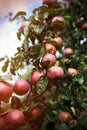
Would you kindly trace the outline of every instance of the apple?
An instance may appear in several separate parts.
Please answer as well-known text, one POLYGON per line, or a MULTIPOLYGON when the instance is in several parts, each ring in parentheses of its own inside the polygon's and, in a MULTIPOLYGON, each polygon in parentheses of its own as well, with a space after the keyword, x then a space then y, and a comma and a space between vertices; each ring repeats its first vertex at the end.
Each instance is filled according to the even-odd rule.
POLYGON ((6 124, 3 118, 1 116, 0 119, 0 130, 5 130, 6 126, 6 124))
POLYGON ((67 75, 72 76, 74 76, 78 74, 78 70, 74 68, 68 68, 67 75))
POLYGON ((81 26, 82 30, 87 30, 87 22, 85 23, 81 26))
POLYGON ((55 65, 56 61, 56 57, 52 54, 46 53, 48 54, 45 54, 42 58, 41 62, 44 67, 48 66, 52 66, 55 65))
POLYGON ((53 44, 47 43, 45 44, 46 52, 47 53, 55 54, 56 52, 56 48, 53 44))
POLYGON ((13 88, 11 84, 7 82, 2 80, 1 82, 0 80, 0 100, 2 100, 4 102, 9 102, 9 100, 13 92, 13 88))
POLYGON ((52 41, 55 41, 59 47, 62 47, 63 43, 63 41, 61 37, 55 37, 57 38, 53 38, 52 41))
POLYGON ((56 0, 43 0, 42 3, 43 4, 47 4, 49 6, 53 4, 56 0))
POLYGON ((33 121, 37 120, 35 121, 40 121, 43 117, 43 110, 41 108, 37 107, 36 107, 32 109, 31 113, 31 117, 33 121))
POLYGON ((64 76, 64 72, 62 68, 58 66, 53 66, 51 67, 50 67, 47 73, 47 77, 52 80, 56 79, 61 78, 64 76))
POLYGON ((23 22, 20 27, 19 32, 20 30, 20 33, 24 34, 24 28, 29 25, 29 21, 23 21, 23 22))
POLYGON ((74 52, 74 50, 72 48, 68 47, 63 50, 63 55, 68 56, 73 54, 74 52))
POLYGON ((16 80, 13 86, 13 90, 16 94, 21 96, 26 94, 30 89, 31 86, 30 83, 29 84, 26 80, 20 79, 22 80, 16 80))
POLYGON ((67 123, 72 119, 72 115, 68 112, 67 111, 63 111, 59 113, 58 116, 59 121, 67 123))
POLYGON ((65 19, 61 16, 57 16, 53 17, 53 18, 51 22, 52 27, 53 25, 57 25, 58 29, 58 31, 64 30, 65 29, 62 25, 63 23, 65 27, 66 23, 65 19), (57 23, 58 24, 55 23, 56 21, 57 23), (61 23, 61 24, 60 25, 60 23, 61 23))
POLYGON ((76 124, 77 122, 78 121, 73 119, 71 120, 70 120, 69 124, 72 125, 76 124))
POLYGON ((43 71, 39 70, 35 70, 37 71, 32 72, 31 77, 31 83, 35 85, 43 75, 44 74, 43 71))
POLYGON ((12 127, 16 127, 23 124, 25 120, 25 116, 23 112, 17 109, 14 109, 10 110, 10 112, 6 115, 5 119, 7 126, 12 127))

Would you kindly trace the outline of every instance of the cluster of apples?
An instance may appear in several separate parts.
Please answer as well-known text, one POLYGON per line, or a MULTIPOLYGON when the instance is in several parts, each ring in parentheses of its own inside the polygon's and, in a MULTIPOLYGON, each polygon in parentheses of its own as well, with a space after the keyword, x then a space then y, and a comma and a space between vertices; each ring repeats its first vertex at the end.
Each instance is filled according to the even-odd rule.
MULTIPOLYGON (((56 53, 58 50, 56 49, 60 48, 62 49, 63 44, 63 40, 61 36, 59 36, 60 35, 66 31, 63 28, 62 31, 58 31, 58 35, 58 37, 55 37, 51 39, 49 43, 48 42, 44 44, 44 45, 46 52, 42 57, 40 60, 40 65, 41 65, 43 69, 44 67, 46 71, 42 70, 36 70, 31 73, 30 80, 28 81, 22 79, 20 80, 15 81, 15 83, 13 84, 11 84, 5 81, 0 81, 0 100, 4 102, 8 103, 14 93, 18 95, 18 96, 22 96, 27 94, 32 89, 32 85, 36 85, 40 78, 44 76, 44 75, 47 76, 48 80, 51 81, 56 80, 54 79, 59 79, 63 78, 63 77, 65 73, 62 67, 61 67, 56 64, 57 62, 56 53), (53 44, 51 43, 56 42, 56 47, 55 44, 53 44)), ((2 117, 0 117, 0 129, 5 130, 11 130, 15 129, 16 130, 16 128, 26 122, 26 117, 24 113, 21 110, 17 109, 12 109, 12 108, 5 114, 4 118, 2 117)), ((44 111, 38 107, 34 107, 36 108, 32 109, 31 113, 30 113, 32 120, 37 121, 42 119, 44 115, 44 111)), ((66 122, 66 123, 72 120, 72 116, 69 112, 63 111, 59 113, 58 114, 58 120, 61 121, 66 122)), ((74 50, 70 47, 66 47, 68 48, 63 49, 63 51, 62 55, 66 57, 65 61, 63 62, 68 62, 68 61, 67 57, 74 54, 74 50)), ((55 22, 55 21, 59 21, 64 23, 65 24, 66 24, 66 20, 61 16, 56 16, 52 19, 51 23, 53 27, 55 22)), ((79 72, 74 68, 68 68, 67 72, 67 75, 72 76, 77 75, 79 72)), ((29 21, 24 21, 20 27, 20 31, 23 35, 24 31, 24 28, 27 26, 29 26, 29 21)), ((55 0, 43 0, 43 4, 47 4, 48 6, 52 5, 53 2, 55 2, 55 0)), ((32 130, 39 130, 40 128, 40 124, 36 125, 33 125, 32 123, 32 130)))

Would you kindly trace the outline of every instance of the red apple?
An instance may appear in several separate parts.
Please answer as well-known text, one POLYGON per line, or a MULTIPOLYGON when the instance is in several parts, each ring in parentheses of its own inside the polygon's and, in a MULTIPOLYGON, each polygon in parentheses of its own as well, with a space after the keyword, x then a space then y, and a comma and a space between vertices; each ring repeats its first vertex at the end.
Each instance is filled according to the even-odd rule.
POLYGON ((68 123, 72 118, 72 116, 69 112, 63 111, 58 114, 58 119, 63 122, 68 123))
POLYGON ((26 94, 29 90, 31 86, 30 83, 29 83, 25 80, 21 80, 23 79, 19 80, 16 80, 13 86, 13 89, 16 94, 21 96, 22 95, 26 94))
POLYGON ((67 74, 70 76, 74 76, 78 74, 78 70, 74 68, 68 68, 67 74))
POLYGON ((64 22, 65 24, 65 19, 61 16, 56 16, 52 19, 52 23, 54 23, 56 21, 64 22))
POLYGON ((63 55, 68 56, 73 54, 74 52, 74 50, 72 48, 68 47, 64 49, 63 54, 63 55))
POLYGON ((19 110, 15 109, 11 109, 13 110, 9 110, 11 111, 6 115, 5 120, 7 125, 11 127, 11 126, 14 127, 18 126, 23 124, 25 120, 25 116, 23 112, 19 110))
POLYGON ((64 72, 62 68, 57 66, 53 66, 50 68, 49 69, 47 73, 48 78, 52 80, 55 79, 62 78, 64 76, 64 72))
POLYGON ((43 77, 43 71, 38 70, 34 71, 31 75, 31 82, 32 84, 36 84, 38 82, 41 77, 42 75, 43 77))
POLYGON ((81 26, 82 30, 87 30, 87 22, 85 23, 81 26))
POLYGON ((36 120, 37 121, 42 119, 43 117, 43 110, 41 108, 37 107, 33 108, 31 112, 31 116, 32 120, 36 120))
POLYGON ((44 67, 48 66, 52 66, 55 65, 56 61, 56 57, 52 54, 46 53, 48 54, 45 54, 42 58, 41 62, 44 67))
POLYGON ((0 117, 0 130, 5 130, 6 126, 6 124, 3 118, 0 117))
POLYGON ((43 0, 42 2, 43 4, 47 4, 49 6, 53 4, 56 0, 43 0))
POLYGON ((5 81, 0 81, 0 100, 2 100, 4 102, 9 102, 9 100, 13 92, 13 89, 11 84, 5 81))
POLYGON ((53 38, 52 41, 55 41, 59 47, 62 47, 63 43, 63 41, 61 37, 55 37, 57 38, 53 38))
POLYGON ((56 52, 56 48, 53 44, 47 43, 45 44, 46 52, 48 53, 55 54, 56 52))
POLYGON ((23 21, 22 25, 21 23, 20 29, 19 29, 22 34, 24 34, 24 28, 29 25, 29 21, 23 21))

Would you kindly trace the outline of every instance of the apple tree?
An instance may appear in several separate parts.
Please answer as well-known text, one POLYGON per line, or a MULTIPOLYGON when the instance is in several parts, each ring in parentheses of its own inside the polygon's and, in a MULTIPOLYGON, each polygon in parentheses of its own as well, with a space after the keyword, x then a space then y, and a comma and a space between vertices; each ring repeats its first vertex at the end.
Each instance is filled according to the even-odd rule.
POLYGON ((82 0, 63 0, 61 3, 56 0, 43 0, 41 6, 33 10, 32 15, 28 18, 26 18, 25 12, 19 12, 14 16, 13 20, 20 16, 23 20, 19 29, 18 28, 17 37, 21 43, 21 37, 23 37, 23 41, 21 47, 17 47, 17 53, 10 59, 6 57, 0 59, 1 61, 5 60, 4 66, 2 67, 2 71, 6 72, 8 68, 10 73, 15 76, 18 76, 18 80, 17 80, 12 84, 5 82, 3 76, 0 82, 0 97, 1 103, 4 102, 9 105, 9 111, 5 108, 0 112, 1 118, 4 116, 4 125, 6 129, 13 130, 13 129, 18 130, 64 130, 62 129, 69 130, 86 130, 87 128, 86 122, 87 120, 87 73, 87 19, 86 0, 80 1, 82 0), (27 72, 24 74, 20 74, 19 69, 22 73, 23 69, 27 69, 27 72))

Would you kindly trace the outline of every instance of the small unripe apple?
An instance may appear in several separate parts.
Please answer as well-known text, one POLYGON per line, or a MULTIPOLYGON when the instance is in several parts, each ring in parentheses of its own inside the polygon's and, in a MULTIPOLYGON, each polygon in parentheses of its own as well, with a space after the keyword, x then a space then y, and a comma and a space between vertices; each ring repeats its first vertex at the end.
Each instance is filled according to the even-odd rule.
POLYGON ((32 120, 36 120, 37 121, 42 119, 43 117, 43 110, 41 108, 37 107, 33 108, 33 110, 31 112, 31 114, 32 120))
POLYGON ((63 43, 63 41, 61 37, 55 37, 57 38, 53 38, 52 41, 55 41, 59 47, 62 47, 63 43))
POLYGON ((74 76, 78 74, 78 70, 74 68, 68 68, 67 74, 70 76, 74 76))
POLYGON ((42 65, 46 67, 46 66, 51 66, 55 65, 56 61, 56 57, 52 54, 46 53, 48 54, 46 54, 43 56, 41 61, 42 65), (48 65, 48 64, 49 64, 50 65, 48 65))
POLYGON ((47 43, 45 44, 46 52, 48 53, 55 54, 56 52, 56 48, 53 44, 47 43))
POLYGON ((6 123, 8 126, 12 126, 15 127, 23 124, 25 120, 25 116, 23 112, 17 109, 14 109, 10 110, 10 112, 6 115, 5 119, 6 123))
POLYGON ((63 50, 63 55, 68 56, 73 54, 74 52, 74 50, 72 48, 68 47, 63 50))
POLYGON ((43 4, 47 4, 49 6, 53 4, 56 0, 43 0, 42 3, 43 4))
POLYGON ((33 72, 32 71, 31 78, 31 82, 32 84, 36 84, 39 80, 41 77, 42 75, 43 77, 43 71, 37 70, 33 72))
POLYGON ((11 84, 5 81, 0 81, 0 100, 2 100, 4 102, 9 102, 9 100, 13 92, 13 89, 11 84))
POLYGON ((50 68, 49 69, 47 73, 48 78, 52 80, 55 79, 62 78, 64 76, 64 72, 62 68, 57 66, 53 66, 50 68))
POLYGON ((22 25, 21 23, 20 29, 19 29, 22 34, 24 34, 24 28, 29 25, 29 21, 23 21, 22 25))
POLYGON ((69 112, 65 111, 63 111, 58 114, 58 119, 62 122, 68 123, 72 118, 72 116, 69 112))
POLYGON ((81 26, 82 30, 87 30, 87 22, 85 23, 81 26))
POLYGON ((0 117, 0 130, 5 130, 6 124, 3 118, 0 117))
POLYGON ((23 79, 19 80, 16 80, 13 86, 13 89, 16 94, 21 96, 22 95, 26 94, 29 90, 31 86, 30 83, 29 83, 25 80, 21 80, 23 79))

